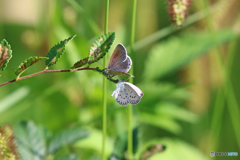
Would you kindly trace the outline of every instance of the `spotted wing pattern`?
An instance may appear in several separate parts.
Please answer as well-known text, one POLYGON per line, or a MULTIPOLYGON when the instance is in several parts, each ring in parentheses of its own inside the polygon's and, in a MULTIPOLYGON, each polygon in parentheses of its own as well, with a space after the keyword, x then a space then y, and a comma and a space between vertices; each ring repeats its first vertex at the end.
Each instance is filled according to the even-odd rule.
POLYGON ((120 105, 125 106, 129 103, 128 98, 128 94, 126 89, 125 89, 123 84, 122 83, 121 81, 117 86, 117 90, 116 88, 115 92, 116 90, 115 95, 115 99, 120 105))
POLYGON ((115 99, 120 105, 125 106, 129 103, 133 105, 139 103, 143 95, 143 93, 139 88, 132 84, 127 82, 124 82, 120 81, 117 86, 117 89, 113 92, 111 96, 115 95, 115 99))
POLYGON ((134 105, 139 103, 141 99, 144 94, 143 93, 139 88, 132 84, 127 82, 122 82, 124 83, 124 87, 127 91, 128 95, 128 100, 130 104, 134 105))
POLYGON ((109 59, 108 69, 111 70, 115 70, 115 68, 119 68, 118 67, 121 63, 127 59, 127 52, 125 48, 122 44, 118 44, 113 53, 111 56, 110 61, 109 59))

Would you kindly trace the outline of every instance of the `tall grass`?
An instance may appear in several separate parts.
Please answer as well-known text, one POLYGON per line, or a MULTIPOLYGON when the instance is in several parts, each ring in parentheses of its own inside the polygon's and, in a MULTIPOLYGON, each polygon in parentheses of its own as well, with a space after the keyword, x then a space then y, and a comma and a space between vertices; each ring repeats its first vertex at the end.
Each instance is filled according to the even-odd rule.
MULTIPOLYGON (((131 35, 130 40, 131 38, 130 45, 130 55, 132 59, 133 63, 134 61, 134 48, 135 32, 136 15, 136 10, 137 0, 133 0, 132 8, 132 12, 131 27, 131 35)), ((132 121, 133 115, 132 111, 133 107, 134 106, 130 105, 128 107, 128 120, 129 118, 128 125, 128 153, 129 159, 132 159, 133 155, 133 149, 132 130, 132 121)), ((134 66, 132 65, 130 72, 130 74, 132 74, 133 76, 134 70, 134 66)), ((133 83, 133 79, 130 79, 130 83, 133 83)))
MULTIPOLYGON (((221 69, 221 73, 225 81, 222 88, 218 90, 217 96, 214 107, 214 112, 212 118, 211 128, 210 133, 211 131, 211 136, 215 133, 213 144, 214 145, 210 148, 213 150, 217 150, 218 143, 219 143, 221 127, 223 112, 225 104, 225 102, 227 103, 227 107, 229 111, 230 117, 232 121, 233 127, 235 134, 239 150, 240 148, 240 138, 239 134, 240 132, 239 123, 239 119, 240 115, 235 93, 234 92, 233 87, 231 82, 230 73, 232 66, 233 62, 234 53, 232 56, 230 52, 235 53, 234 51, 232 52, 231 50, 234 50, 234 47, 229 47, 228 53, 230 54, 231 58, 229 58, 228 62, 228 66, 226 65, 224 59, 223 54, 220 48, 218 47, 219 48, 214 48, 214 52, 218 58, 218 61, 220 65, 221 69)), ((211 15, 210 13, 209 15, 206 19, 208 31, 211 32, 215 33, 215 29, 213 24, 212 22, 214 21, 211 15)), ((203 0, 202 3, 203 7, 207 8, 206 12, 210 12, 209 6, 210 6, 209 2, 207 0, 203 0)), ((218 40, 215 35, 211 38, 215 41, 219 41, 218 40)))
MULTIPOLYGON (((102 124, 103 122, 102 128, 102 132, 103 136, 102 141, 102 160, 106 160, 105 148, 105 144, 107 133, 107 109, 106 92, 106 81, 107 81, 105 77, 103 75, 103 117, 102 124)), ((108 30, 108 22, 109 6, 109 0, 106 0, 105 13, 105 24, 104 33, 107 34, 108 30)), ((106 67, 107 56, 105 56, 103 60, 103 63, 105 69, 106 67)))

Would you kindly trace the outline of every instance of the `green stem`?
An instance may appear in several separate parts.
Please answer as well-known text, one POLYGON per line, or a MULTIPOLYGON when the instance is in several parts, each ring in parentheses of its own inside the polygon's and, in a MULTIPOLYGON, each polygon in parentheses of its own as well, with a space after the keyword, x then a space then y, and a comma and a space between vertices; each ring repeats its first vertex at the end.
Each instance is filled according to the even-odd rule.
MULTIPOLYGON (((213 151, 217 150, 217 147, 219 143, 219 139, 221 128, 221 124, 222 122, 220 121, 224 112, 225 101, 225 97, 223 89, 219 89, 217 93, 217 94, 213 110, 212 120, 210 128, 209 144, 211 144, 211 142, 213 142, 212 145, 209 146, 209 150, 213 151)), ((207 155, 209 152, 210 151, 207 151, 207 155)), ((212 158, 214 158, 213 156, 212 158)))
MULTIPOLYGON (((226 77, 226 81, 223 87, 218 93, 216 101, 214 108, 213 117, 210 132, 210 139, 211 137, 213 138, 214 137, 213 145, 211 149, 211 151, 219 149, 217 148, 219 144, 222 119, 225 103, 225 99, 227 100, 227 104, 230 115, 231 120, 233 124, 233 128, 236 136, 237 142, 239 148, 240 150, 240 135, 239 137, 240 129, 239 125, 240 127, 239 121, 240 123, 239 116, 239 110, 238 105, 231 82, 230 77, 231 70, 233 63, 233 58, 235 55, 236 50, 232 52, 232 47, 228 47, 230 48, 228 51, 228 56, 230 57, 228 60, 228 66, 227 68, 225 64, 223 67, 224 67, 226 77)), ((236 46, 236 42, 233 42, 234 44, 233 48, 237 47, 236 46)), ((212 158, 215 159, 215 157, 212 158)))
MULTIPOLYGON (((133 107, 134 106, 130 105, 128 107, 128 157, 129 159, 133 159, 133 142, 132 137, 133 139, 132 130, 132 126, 133 112, 132 114, 133 107)), ((134 48, 135 32, 136 16, 136 10, 137 0, 133 0, 132 8, 132 12, 131 29, 131 33, 130 50, 130 55, 132 59, 133 63, 134 61, 134 48)), ((134 70, 133 64, 129 73, 133 75, 134 70)), ((133 83, 133 79, 130 79, 130 83, 133 83)))
MULTIPOLYGON (((105 77, 103 77, 103 120, 102 124, 103 122, 102 130, 103 134, 102 143, 102 160, 106 160, 105 148, 105 144, 107 133, 107 109, 106 92, 106 81, 107 81, 105 77)), ((108 23, 109 7, 109 0, 106 0, 105 17, 105 26, 104 33, 107 34, 108 30, 108 23)), ((106 67, 107 56, 104 56, 103 63, 105 69, 106 67)))

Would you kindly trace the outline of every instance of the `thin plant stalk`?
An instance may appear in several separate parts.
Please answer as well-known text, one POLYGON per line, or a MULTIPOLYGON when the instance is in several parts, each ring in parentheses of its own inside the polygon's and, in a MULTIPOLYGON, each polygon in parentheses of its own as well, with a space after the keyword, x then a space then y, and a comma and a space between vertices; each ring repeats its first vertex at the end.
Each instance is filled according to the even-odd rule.
MULTIPOLYGON (((103 77, 103 115, 102 124, 103 122, 102 128, 102 132, 103 136, 102 141, 102 160, 106 160, 105 147, 106 138, 107 134, 107 109, 106 92, 106 83, 107 81, 105 77, 103 77)), ((105 13, 105 24, 104 33, 107 34, 108 30, 108 23, 109 7, 109 0, 106 0, 105 13)), ((106 66, 107 56, 104 56, 103 63, 104 68, 106 68, 106 66)))
MULTIPOLYGON (((128 158, 131 159, 132 159, 133 155, 133 142, 132 137, 133 139, 132 129, 133 131, 132 127, 133 121, 132 123, 133 115, 132 111, 134 106, 130 105, 128 107, 128 158)), ((131 33, 130 50, 130 55, 132 59, 133 63, 134 61, 134 48, 135 32, 136 15, 136 10, 137 0, 133 0, 132 8, 132 12, 131 27, 131 33)), ((133 74, 134 70, 133 69, 134 67, 132 66, 130 72, 130 74, 134 75, 133 74)), ((133 83, 133 79, 130 79, 130 83, 133 83)))
POLYGON ((28 75, 21 77, 18 76, 18 77, 12 80, 5 82, 1 84, 0 83, 0 87, 7 85, 11 83, 19 81, 25 79, 33 77, 41 74, 48 73, 64 72, 71 72, 85 70, 91 70, 95 71, 97 69, 95 68, 89 68, 89 65, 88 67, 75 69, 61 70, 53 70, 45 69, 41 71, 28 75))

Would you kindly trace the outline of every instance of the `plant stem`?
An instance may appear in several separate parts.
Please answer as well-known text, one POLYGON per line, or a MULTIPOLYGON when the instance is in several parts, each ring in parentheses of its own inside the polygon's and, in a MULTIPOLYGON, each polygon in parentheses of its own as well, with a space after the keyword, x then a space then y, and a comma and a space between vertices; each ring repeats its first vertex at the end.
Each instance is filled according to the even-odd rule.
MULTIPOLYGON (((221 128, 221 121, 220 121, 224 112, 225 100, 224 90, 223 89, 219 89, 217 92, 217 94, 213 110, 212 120, 210 128, 209 145, 209 150, 216 150, 218 145, 219 145, 219 139, 221 128), (211 143, 212 141, 212 145, 210 145, 211 143)), ((210 152, 208 151, 207 151, 208 153, 210 152)))
MULTIPOLYGON (((102 142, 102 160, 106 160, 105 148, 105 144, 107 133, 107 109, 106 92, 106 79, 104 76, 103 81, 103 120, 102 124, 103 122, 102 131, 103 133, 102 137, 103 135, 102 142)), ((105 15, 105 26, 104 33, 107 34, 108 30, 108 23, 109 7, 109 0, 106 0, 105 15)), ((107 56, 104 56, 103 63, 104 68, 106 68, 106 66, 107 56)))
MULTIPOLYGON (((129 159, 133 159, 133 136, 132 132, 133 116, 132 109, 133 111, 133 107, 134 106, 130 105, 128 107, 128 157, 129 159)), ((133 0, 132 8, 132 12, 131 27, 131 31, 130 52, 131 50, 130 55, 132 58, 133 63, 134 61, 134 48, 135 32, 136 16, 136 10, 137 0, 133 0)), ((134 71, 134 69, 133 64, 129 73, 133 75, 134 71)), ((133 79, 130 79, 130 83, 133 83, 133 79)))
POLYGON ((89 65, 88 67, 76 69, 72 70, 73 69, 63 70, 50 70, 46 69, 32 74, 17 78, 14 79, 4 83, 0 84, 0 88, 1 87, 8 84, 18 81, 32 77, 45 73, 49 73, 62 72, 70 72, 84 70, 94 70, 95 72, 96 68, 89 68, 89 65))

